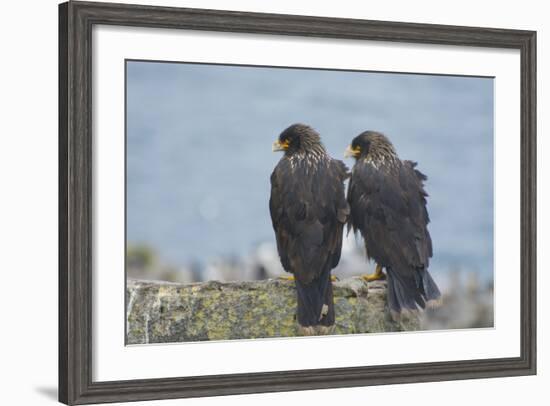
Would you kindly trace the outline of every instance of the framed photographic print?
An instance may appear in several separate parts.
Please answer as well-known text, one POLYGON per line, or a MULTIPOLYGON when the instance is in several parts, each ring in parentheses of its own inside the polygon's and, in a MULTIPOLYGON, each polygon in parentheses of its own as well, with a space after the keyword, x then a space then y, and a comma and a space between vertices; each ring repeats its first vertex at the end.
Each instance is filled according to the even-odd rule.
POLYGON ((68 2, 59 7, 59 241, 59 400, 65 404, 76 404, 221 395, 536 374, 536 222, 536 85, 535 32, 527 31, 100 3, 68 2))

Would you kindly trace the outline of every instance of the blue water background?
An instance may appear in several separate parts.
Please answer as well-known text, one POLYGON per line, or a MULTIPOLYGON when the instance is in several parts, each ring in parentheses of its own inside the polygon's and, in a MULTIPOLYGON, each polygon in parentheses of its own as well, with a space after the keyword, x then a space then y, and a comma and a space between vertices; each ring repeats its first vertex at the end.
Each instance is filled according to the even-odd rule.
MULTIPOLYGON (((261 242, 274 240, 268 208, 269 177, 281 154, 271 152, 272 143, 283 129, 295 122, 307 123, 318 130, 331 156, 343 159, 344 150, 354 136, 367 129, 378 130, 389 136, 401 158, 418 161, 420 170, 427 175, 428 207, 432 222, 429 227, 434 245, 434 256, 431 267, 441 271, 462 268, 478 272, 488 281, 493 277, 493 79, 488 78, 248 67, 142 62, 127 62, 127 239, 129 244, 144 243, 153 247, 164 261, 179 266, 194 261, 205 262, 220 256, 246 256, 261 242)), ((349 167, 352 160, 344 160, 349 167)))

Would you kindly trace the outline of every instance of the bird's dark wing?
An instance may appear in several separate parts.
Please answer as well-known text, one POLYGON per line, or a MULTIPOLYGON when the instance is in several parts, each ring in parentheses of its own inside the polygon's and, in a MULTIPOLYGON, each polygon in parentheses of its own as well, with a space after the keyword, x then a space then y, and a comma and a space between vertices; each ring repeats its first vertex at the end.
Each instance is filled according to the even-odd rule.
POLYGON ((282 265, 286 271, 294 273, 295 277, 303 283, 308 283, 321 273, 336 266, 339 262, 342 243, 343 226, 347 220, 349 209, 344 193, 343 182, 347 175, 346 166, 340 161, 328 159, 318 164, 308 164, 305 159, 292 164, 289 159, 283 158, 276 167, 271 177, 270 211, 282 265))
POLYGON ((287 188, 283 186, 285 179, 291 176, 289 165, 281 160, 271 175, 271 191, 269 205, 272 222, 276 237, 277 246, 282 266, 287 272, 291 272, 290 261, 288 254, 288 248, 291 243, 291 239, 290 235, 291 227, 290 219, 288 215, 289 209, 284 206, 289 197, 283 195, 287 188))
POLYGON ((358 161, 354 168, 348 191, 348 199, 351 209, 349 224, 355 231, 360 230, 365 240, 368 256, 374 259, 382 266, 391 267, 397 272, 404 273, 403 277, 412 277, 413 269, 427 269, 432 252, 432 243, 427 227, 429 219, 426 207, 426 193, 423 187, 424 175, 415 169, 416 164, 405 160, 395 168, 376 167, 368 163, 358 161))

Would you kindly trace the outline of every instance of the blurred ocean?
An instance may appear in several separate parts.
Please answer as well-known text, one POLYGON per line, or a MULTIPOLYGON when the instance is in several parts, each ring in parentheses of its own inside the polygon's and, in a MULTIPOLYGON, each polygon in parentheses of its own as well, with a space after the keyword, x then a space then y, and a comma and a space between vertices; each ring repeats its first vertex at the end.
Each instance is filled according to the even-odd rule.
MULTIPOLYGON (((269 177, 281 154, 270 151, 272 143, 282 130, 292 123, 302 122, 317 128, 331 156, 342 159, 344 150, 354 136, 367 129, 378 130, 388 135, 402 159, 418 161, 420 170, 428 176, 427 189, 434 253, 431 269, 434 274, 460 269, 478 273, 484 282, 493 280, 493 79, 485 78, 246 67, 144 62, 127 62, 127 240, 129 245, 144 244, 153 248, 164 262, 180 268, 191 263, 206 264, 216 258, 239 258, 249 256, 260 244, 274 241, 268 206, 270 188, 269 177)), ((352 160, 344 160, 351 167, 352 160)))

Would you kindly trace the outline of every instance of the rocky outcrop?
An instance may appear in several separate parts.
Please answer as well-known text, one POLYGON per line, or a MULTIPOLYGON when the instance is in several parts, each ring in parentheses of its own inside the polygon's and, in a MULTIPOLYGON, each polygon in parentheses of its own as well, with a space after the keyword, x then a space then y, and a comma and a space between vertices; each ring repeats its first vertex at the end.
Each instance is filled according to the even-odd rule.
MULTIPOLYGON (((127 344, 135 344, 278 337, 297 336, 299 332, 295 319, 296 297, 294 282, 274 279, 260 281, 223 283, 212 281, 204 283, 185 284, 151 281, 129 280, 127 284, 127 344)), ((391 319, 386 304, 386 281, 366 282, 358 277, 334 282, 334 292, 336 323, 333 334, 375 333, 419 329, 418 314, 396 322, 391 319)))

